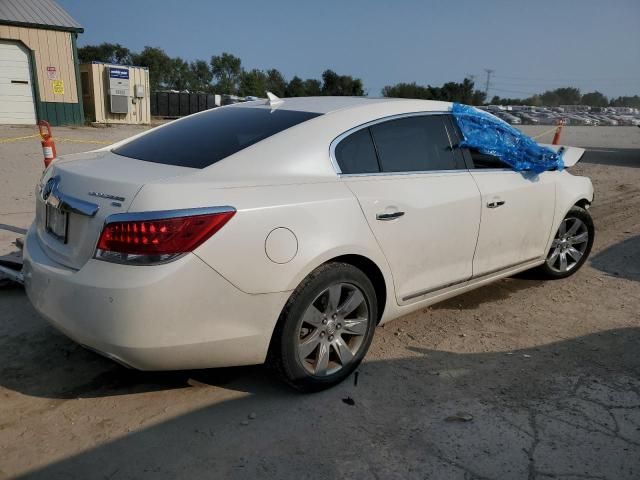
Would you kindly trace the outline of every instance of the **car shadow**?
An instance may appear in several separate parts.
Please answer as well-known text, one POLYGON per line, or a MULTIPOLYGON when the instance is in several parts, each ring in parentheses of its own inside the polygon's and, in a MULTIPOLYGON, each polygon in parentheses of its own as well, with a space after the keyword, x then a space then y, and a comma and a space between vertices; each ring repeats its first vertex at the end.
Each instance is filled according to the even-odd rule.
POLYGON ((588 148, 587 146, 586 151, 580 161, 580 163, 617 166, 640 168, 640 149, 634 148, 619 148, 593 149, 588 148))
POLYGON ((0 223, 0 230, 4 230, 20 234, 20 235, 24 235, 27 233, 27 229, 22 228, 11 225, 0 223))
POLYGON ((191 387, 194 383, 204 383, 223 386, 240 377, 264 377, 263 367, 244 367, 206 370, 165 372, 144 372, 127 368, 84 348, 60 333, 41 319, 26 300, 24 292, 21 288, 0 289, 1 297, 5 310, 16 313, 1 321, 6 322, 0 336, 0 386, 31 396, 56 399, 91 398, 108 397, 191 387))
MULTIPOLYGON (((198 383, 227 387, 242 391, 252 390, 244 382, 250 385, 263 385, 270 372, 263 366, 241 367, 187 371, 157 372, 144 372, 127 368, 79 345, 42 320, 28 302, 22 288, 4 288, 0 292, 6 310, 16 312, 6 320, 7 324, 0 333, 0 386, 31 396, 56 399, 95 398, 186 388, 198 383)), ((435 310, 445 310, 476 309, 482 304, 508 298, 520 290, 535 288, 543 284, 539 281, 515 278, 509 278, 469 292, 431 306, 435 310)))
POLYGON ((623 278, 631 280, 640 281, 640 235, 636 235, 606 248, 591 258, 591 266, 611 276, 623 278))
POLYGON ((486 286, 478 288, 444 301, 434 304, 430 308, 434 310, 474 310, 483 304, 490 303, 500 300, 506 300, 514 294, 522 290, 528 290, 543 286, 543 282, 536 275, 525 272, 512 277, 504 279, 486 286))
MULTIPOLYGON (((49 479, 68 478, 450 478, 633 478, 640 467, 640 424, 633 424, 640 416, 640 357, 636 351, 640 341, 640 327, 603 332, 510 352, 457 353, 407 346, 405 358, 366 361, 360 368, 357 386, 353 376, 333 389, 313 395, 300 395, 265 378, 260 368, 229 369, 223 372, 205 372, 198 378, 205 384, 247 393, 234 398, 220 397, 218 389, 210 388, 210 400, 204 406, 126 434, 30 472, 21 478, 49 479)), ((169 375, 129 374, 114 367, 108 375, 97 374, 90 386, 84 385, 84 394, 134 394, 141 385, 165 388, 186 387, 182 381, 193 374, 179 373, 169 375)), ((18 384, 3 381, 5 388, 21 388, 18 384)), ((74 388, 58 388, 58 392, 70 392, 74 388)), ((106 365, 99 363, 93 366, 102 370, 106 365)), ((39 391, 56 397, 59 393, 39 391)))

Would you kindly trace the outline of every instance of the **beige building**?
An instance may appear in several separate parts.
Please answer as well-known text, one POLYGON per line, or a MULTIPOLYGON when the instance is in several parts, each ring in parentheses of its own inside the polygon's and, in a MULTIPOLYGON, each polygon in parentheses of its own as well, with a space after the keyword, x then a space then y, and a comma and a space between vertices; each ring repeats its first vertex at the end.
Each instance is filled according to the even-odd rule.
POLYGON ((0 123, 11 124, 34 124, 39 120, 48 120, 52 125, 71 124, 80 124, 84 122, 79 80, 79 68, 76 44, 77 34, 83 32, 83 28, 53 0, 0 0, 0 85, 0 123))
POLYGON ((82 97, 85 117, 88 121, 107 124, 149 124, 151 119, 150 110, 149 79, 149 70, 145 67, 127 66, 106 64, 99 62, 91 62, 93 63, 80 65, 80 71, 82 90, 82 97))

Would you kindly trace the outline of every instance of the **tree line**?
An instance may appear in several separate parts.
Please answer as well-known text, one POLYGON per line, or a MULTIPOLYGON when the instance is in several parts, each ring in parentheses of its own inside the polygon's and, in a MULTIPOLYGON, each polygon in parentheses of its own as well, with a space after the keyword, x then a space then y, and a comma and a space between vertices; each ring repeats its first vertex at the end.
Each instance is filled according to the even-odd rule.
MULTIPOLYGON (((99 45, 89 45, 78 49, 79 60, 83 63, 97 61, 116 64, 141 66, 149 69, 151 91, 172 90, 264 97, 267 90, 280 97, 319 96, 323 95, 342 96, 361 96, 366 94, 362 80, 349 75, 341 75, 329 69, 324 71, 320 79, 310 78, 304 79, 296 75, 288 80, 275 68, 265 70, 244 68, 240 58, 230 53, 212 56, 209 61, 199 59, 189 62, 179 57, 171 57, 160 48, 147 46, 140 52, 134 52, 119 44, 103 43, 99 45)), ((640 108, 640 96, 623 96, 610 99, 598 91, 582 94, 578 88, 562 87, 523 99, 494 96, 488 104, 550 106, 581 104, 595 107, 624 106, 640 108)), ((474 82, 466 77, 462 82, 448 82, 439 87, 429 85, 423 86, 416 83, 400 83, 383 87, 381 94, 386 97, 428 99, 479 105, 487 103, 485 92, 475 88, 474 82)))
POLYGON ((610 99, 602 93, 597 91, 582 94, 580 89, 572 87, 563 87, 552 90, 548 90, 541 94, 534 95, 524 99, 493 97, 489 103, 499 105, 522 105, 545 106, 576 105, 585 105, 593 107, 629 107, 640 108, 640 96, 621 96, 610 99))
POLYGON ((415 83, 400 83, 390 86, 386 86, 381 90, 384 97, 411 98, 456 102, 471 105, 480 105, 484 104, 486 97, 485 93, 479 90, 475 89, 475 84, 471 79, 465 78, 462 83, 452 82, 447 82, 442 87, 422 86, 415 83))
POLYGON ((228 53, 212 56, 209 62, 199 59, 189 62, 179 57, 171 57, 160 48, 147 46, 140 52, 134 52, 119 44, 103 43, 99 45, 89 45, 78 49, 79 60, 83 63, 95 61, 124 65, 148 67, 151 91, 172 90, 264 97, 266 91, 270 91, 276 95, 282 97, 333 95, 361 96, 365 94, 362 80, 348 75, 340 75, 329 69, 323 72, 321 79, 293 77, 288 82, 280 71, 274 68, 265 70, 244 68, 240 58, 228 53))

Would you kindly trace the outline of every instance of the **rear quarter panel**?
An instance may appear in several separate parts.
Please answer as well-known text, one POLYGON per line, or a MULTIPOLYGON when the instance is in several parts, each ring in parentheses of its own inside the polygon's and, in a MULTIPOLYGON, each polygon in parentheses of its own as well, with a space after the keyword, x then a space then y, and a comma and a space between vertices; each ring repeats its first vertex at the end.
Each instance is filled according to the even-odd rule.
MULTIPOLYGON (((324 182, 303 184, 209 189, 203 183, 194 189, 192 185, 147 185, 139 192, 130 211, 140 211, 228 205, 237 209, 236 215, 213 237, 193 252, 239 289, 247 293, 258 294, 293 290, 316 267, 335 257, 348 254, 362 255, 376 263, 384 275, 388 290, 394 285, 386 260, 372 234, 357 201, 350 190, 338 180, 324 182), (265 242, 270 232, 279 227, 287 228, 295 234, 297 241, 297 251, 293 259, 285 263, 275 263, 266 255, 265 242)), ((387 298, 394 298, 393 291, 388 291, 387 298)))

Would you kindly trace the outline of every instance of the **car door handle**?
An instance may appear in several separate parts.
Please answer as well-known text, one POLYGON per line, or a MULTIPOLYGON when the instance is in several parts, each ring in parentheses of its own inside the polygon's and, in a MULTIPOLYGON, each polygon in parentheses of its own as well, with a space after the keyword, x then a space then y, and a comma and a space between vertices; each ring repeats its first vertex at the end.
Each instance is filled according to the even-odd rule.
POLYGON ((402 211, 395 211, 397 212, 385 213, 379 213, 375 216, 377 220, 386 221, 392 220, 403 216, 406 213, 402 211))
POLYGON ((488 208, 497 208, 505 204, 505 201, 499 200, 501 201, 496 201, 488 202, 487 205, 488 208))

